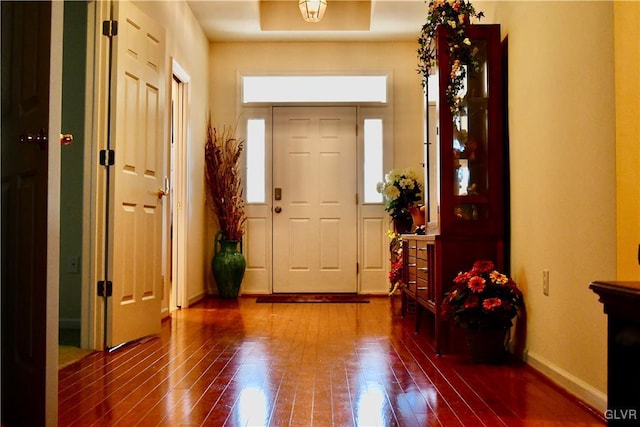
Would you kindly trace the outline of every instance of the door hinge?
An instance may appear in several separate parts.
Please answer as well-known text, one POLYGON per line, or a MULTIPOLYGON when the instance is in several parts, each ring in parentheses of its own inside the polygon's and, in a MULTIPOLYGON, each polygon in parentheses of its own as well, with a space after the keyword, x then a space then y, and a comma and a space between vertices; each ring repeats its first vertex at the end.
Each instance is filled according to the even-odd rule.
POLYGON ((105 166, 110 166, 114 165, 115 161, 115 152, 116 151, 108 149, 110 150, 100 150, 100 165, 105 166))
POLYGON ((359 200, 358 193, 355 194, 355 200, 357 206, 359 204, 359 200))
POLYGON ((110 281, 98 281, 97 286, 97 295, 101 297, 111 297, 112 295, 112 282, 110 281))
POLYGON ((356 265, 356 274, 359 274, 359 262, 357 262, 356 265))
POLYGON ((102 31, 103 35, 110 37, 116 36, 118 31, 118 21, 112 20, 106 20, 108 21, 103 21, 103 26, 102 31))

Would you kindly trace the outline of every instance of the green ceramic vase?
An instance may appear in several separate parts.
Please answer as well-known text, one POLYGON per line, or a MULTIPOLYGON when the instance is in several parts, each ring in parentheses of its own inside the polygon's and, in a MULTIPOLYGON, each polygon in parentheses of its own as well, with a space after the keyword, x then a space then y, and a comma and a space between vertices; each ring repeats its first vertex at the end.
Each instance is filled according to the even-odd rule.
POLYGON ((215 245, 215 252, 211 264, 213 274, 218 290, 220 298, 227 299, 237 298, 246 267, 246 261, 244 255, 238 251, 238 245, 239 241, 224 239, 224 235, 221 231, 216 234, 215 245))

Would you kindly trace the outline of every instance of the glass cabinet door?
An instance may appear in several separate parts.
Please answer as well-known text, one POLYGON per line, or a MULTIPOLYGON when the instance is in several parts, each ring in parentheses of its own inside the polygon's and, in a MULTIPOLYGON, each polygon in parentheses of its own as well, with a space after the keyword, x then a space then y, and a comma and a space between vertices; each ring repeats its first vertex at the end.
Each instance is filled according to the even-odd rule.
POLYGON ((465 235, 474 234, 495 235, 503 232, 503 189, 507 183, 503 183, 502 88, 500 30, 499 25, 471 25, 467 28, 478 66, 465 65, 466 76, 457 96, 461 108, 454 108, 454 114, 447 100, 447 88, 450 83, 451 68, 446 37, 446 28, 439 29, 437 41, 437 69, 429 76, 428 95, 436 104, 427 103, 428 136, 425 151, 428 169, 425 173, 429 210, 429 229, 434 233, 465 235))
POLYGON ((453 116, 453 132, 451 142, 453 168, 453 215, 458 220, 470 220, 487 219, 489 213, 488 200, 488 128, 487 57, 487 43, 483 39, 472 43, 473 47, 477 49, 476 57, 480 66, 475 70, 470 66, 465 66, 467 76, 463 87, 458 95, 462 100, 463 107, 457 115, 453 116))

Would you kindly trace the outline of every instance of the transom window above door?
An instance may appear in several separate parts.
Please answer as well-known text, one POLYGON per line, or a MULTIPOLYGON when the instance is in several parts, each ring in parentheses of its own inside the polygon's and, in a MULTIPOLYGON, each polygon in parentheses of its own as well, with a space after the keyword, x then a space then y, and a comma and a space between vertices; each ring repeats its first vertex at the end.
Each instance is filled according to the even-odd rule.
POLYGON ((242 104, 259 103, 322 103, 326 102, 337 103, 372 103, 387 104, 387 91, 388 77, 384 75, 354 75, 342 76, 334 75, 328 76, 242 76, 242 104))

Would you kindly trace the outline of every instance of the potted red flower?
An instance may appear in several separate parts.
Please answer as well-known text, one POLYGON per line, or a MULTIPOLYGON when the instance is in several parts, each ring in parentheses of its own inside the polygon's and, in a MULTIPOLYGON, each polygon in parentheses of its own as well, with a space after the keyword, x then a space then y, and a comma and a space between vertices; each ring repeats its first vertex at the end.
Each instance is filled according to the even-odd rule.
POLYGON ((493 362, 486 359, 494 356, 487 354, 474 355, 474 350, 471 346, 475 343, 484 346, 479 350, 486 352, 490 339, 494 342, 496 357, 502 358, 505 354, 505 343, 508 331, 513 324, 514 317, 519 313, 523 303, 523 297, 515 282, 509 277, 495 269, 493 262, 481 260, 475 262, 471 270, 459 273, 454 280, 453 285, 446 294, 442 304, 442 312, 444 316, 453 320, 455 324, 467 330, 467 342, 473 359, 479 362, 493 362))

